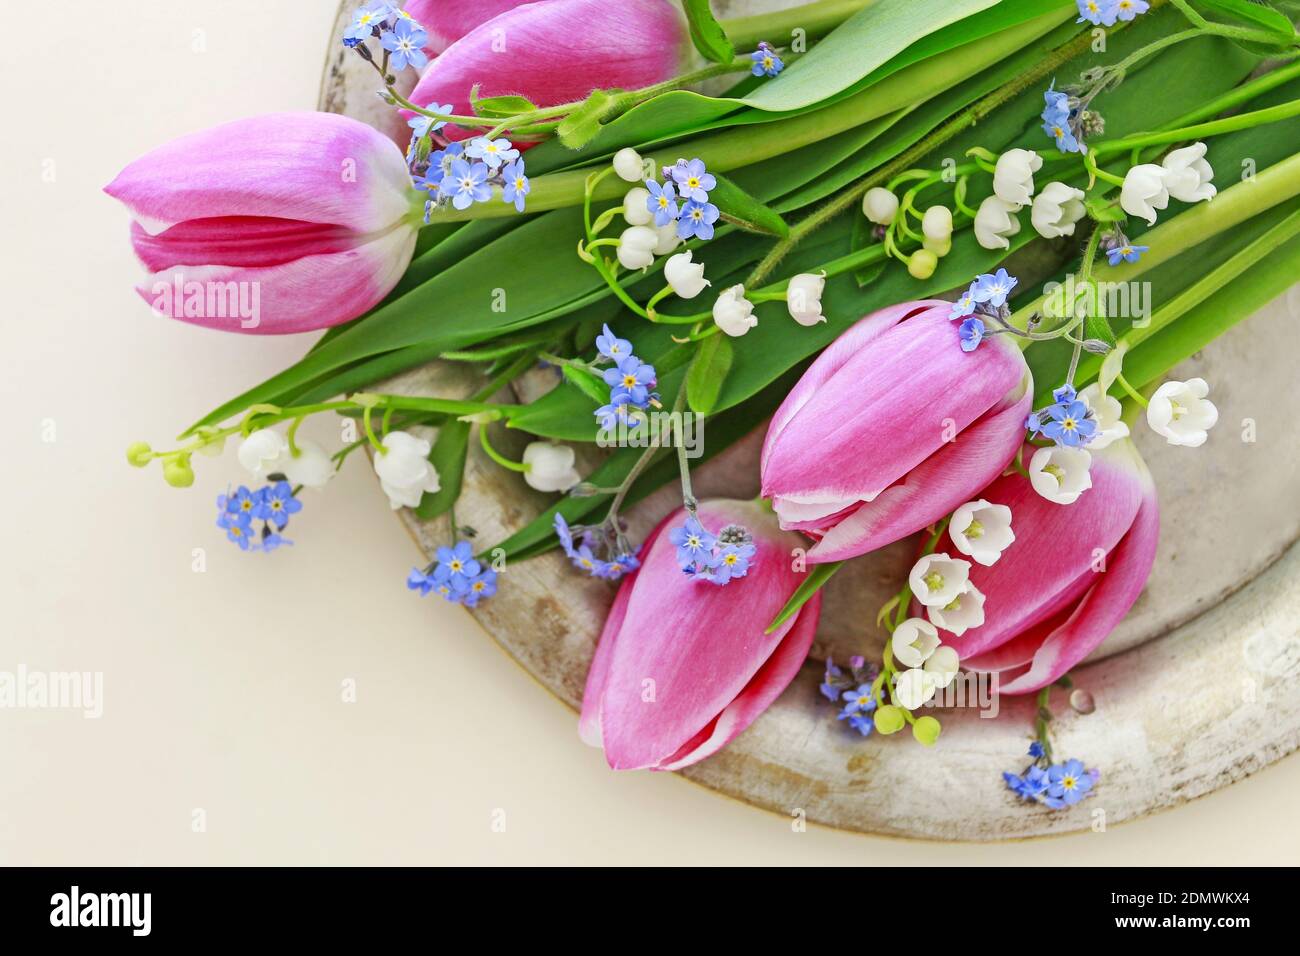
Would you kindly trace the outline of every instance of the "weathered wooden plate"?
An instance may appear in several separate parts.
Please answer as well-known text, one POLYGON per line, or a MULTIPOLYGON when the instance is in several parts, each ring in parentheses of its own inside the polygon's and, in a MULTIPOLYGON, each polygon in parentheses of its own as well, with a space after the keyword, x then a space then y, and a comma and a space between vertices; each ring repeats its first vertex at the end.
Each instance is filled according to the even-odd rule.
MULTIPOLYGON (((756 805, 847 829, 898 836, 950 840, 991 840, 1059 833, 1127 820, 1217 790, 1300 747, 1300 479, 1300 421, 1278 397, 1291 393, 1300 350, 1294 331, 1300 308, 1300 285, 1178 369, 1174 377, 1201 376, 1212 382, 1222 419, 1205 448, 1172 448, 1140 425, 1135 438, 1159 485, 1162 540, 1150 583, 1129 616, 1073 678, 1095 698, 1095 713, 1079 715, 1057 700, 1056 735, 1060 750, 1104 771, 1096 796, 1069 813, 1018 804, 1000 780, 1001 770, 1021 770, 1035 707, 1030 699, 1004 699, 997 719, 981 719, 974 708, 943 712, 944 735, 932 750, 903 739, 861 738, 833 720, 831 707, 818 693, 822 656, 877 655, 885 637, 874 625, 875 611, 899 587, 915 545, 910 541, 851 563, 832 580, 811 662, 774 706, 723 752, 683 772, 697 782, 756 805)), ((587 669, 613 590, 606 584, 576 576, 560 554, 553 553, 508 567, 499 594, 474 612, 480 623, 529 673, 571 707, 578 708, 587 669)), ((539 514, 550 501, 471 449, 458 516, 488 541, 498 540, 539 514)), ((319 105, 398 133, 401 123, 375 96, 375 74, 357 58, 334 46, 327 61, 319 105)), ((758 433, 700 469, 695 484, 700 496, 748 497, 757 493, 758 433)), ((461 394, 472 390, 466 367, 435 363, 386 383, 384 389, 411 394, 461 394)), ((635 533, 643 533, 679 502, 670 487, 641 503, 630 515, 635 533)), ((405 510, 400 515, 427 556, 447 540, 445 522, 423 523, 405 510)), ((539 372, 520 389, 529 399, 554 382, 539 372)), ((343 3, 333 36, 339 36, 354 4, 343 3)))

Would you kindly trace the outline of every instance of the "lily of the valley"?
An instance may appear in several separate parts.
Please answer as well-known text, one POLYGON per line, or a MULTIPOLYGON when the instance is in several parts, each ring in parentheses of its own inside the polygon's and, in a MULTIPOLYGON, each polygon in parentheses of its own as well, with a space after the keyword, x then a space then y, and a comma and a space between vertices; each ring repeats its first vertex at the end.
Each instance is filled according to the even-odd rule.
POLYGON ((612 163, 615 173, 623 180, 634 183, 641 182, 644 178, 644 168, 643 159, 637 151, 629 147, 625 147, 616 152, 613 158, 612 163))
POLYGON ((1078 398, 1087 405, 1097 425, 1097 429, 1087 446, 1090 451, 1098 451, 1108 446, 1115 441, 1129 436, 1130 432, 1128 425, 1122 420, 1122 405, 1118 399, 1103 393, 1101 383, 1094 382, 1078 393, 1078 398))
POLYGON ((1009 206, 1019 208, 1029 204, 1035 191, 1033 176, 1042 166, 1043 160, 1035 151, 1016 148, 1006 151, 998 158, 993 175, 993 184, 994 194, 1009 206))
POLYGON ((718 327, 727 335, 735 337, 741 336, 757 325, 758 320, 753 314, 754 304, 744 297, 744 285, 735 285, 723 291, 715 302, 712 311, 713 318, 718 327))
POLYGON ((1218 408, 1208 399, 1209 387, 1204 379, 1194 378, 1184 382, 1176 381, 1165 381, 1151 397, 1147 410, 1147 420, 1150 427, 1171 445, 1199 447, 1207 440, 1209 430, 1218 420, 1218 408))
POLYGON ((816 274, 798 274, 790 279, 787 286, 787 307, 790 315, 798 324, 808 327, 826 321, 822 308, 821 300, 825 285, 825 272, 816 274))
POLYGON ((390 431, 382 438, 382 450, 377 449, 373 457, 374 470, 380 479, 382 488, 389 498, 392 509, 418 506, 423 494, 437 492, 440 487, 438 472, 428 460, 432 448, 429 442, 403 431, 390 431))
POLYGON ((644 187, 636 187, 626 192, 623 207, 623 217, 630 226, 649 226, 654 220, 654 215, 648 207, 647 203, 650 198, 650 193, 644 187))
POLYGON ((970 562, 953 558, 943 553, 924 554, 916 563, 909 574, 909 584, 913 594, 921 604, 928 607, 943 606, 953 601, 964 589, 969 578, 970 562))
POLYGON ((1165 171, 1163 167, 1155 164, 1140 164, 1130 168, 1125 177, 1121 191, 1121 206, 1126 213, 1143 218, 1150 224, 1154 224, 1157 218, 1157 211, 1167 208, 1170 194, 1165 178, 1165 171))
POLYGON ((638 225, 625 229, 620 236, 617 248, 617 257, 620 264, 630 271, 640 270, 654 264, 655 250, 659 242, 659 236, 656 230, 648 226, 638 225))
POLYGON ((863 213, 867 219, 876 224, 884 226, 890 225, 897 214, 900 204, 898 196, 891 191, 882 187, 873 187, 865 194, 862 205, 863 213))
POLYGON ((295 440, 296 451, 291 449, 285 436, 272 429, 260 429, 249 434, 241 443, 237 453, 238 460, 252 474, 264 477, 273 474, 282 474, 291 484, 311 488, 323 488, 336 473, 336 466, 331 456, 318 443, 300 438, 295 440))
POLYGON ((1164 181, 1170 197, 1185 202, 1209 201, 1218 193, 1212 182, 1214 171, 1205 158, 1207 148, 1205 143, 1197 142, 1190 146, 1172 151, 1163 159, 1164 181))
POLYGON ((929 619, 936 627, 944 629, 954 635, 960 635, 970 628, 980 626, 985 620, 985 596, 974 584, 968 581, 960 592, 948 604, 928 606, 926 612, 929 619))
POLYGON ((1091 455, 1086 449, 1063 446, 1051 446, 1038 449, 1032 457, 1027 468, 1033 489, 1046 500, 1061 505, 1072 505, 1093 485, 1090 473, 1091 455))
POLYGON ((695 297, 712 284, 704 278, 704 264, 693 262, 691 249, 670 257, 664 265, 664 277, 676 296, 685 299, 690 299, 695 297))
POLYGON ((941 643, 934 625, 922 618, 912 617, 901 622, 893 633, 891 641, 891 651, 895 660, 905 668, 921 667, 941 643))
POLYGON ((973 225, 973 230, 978 243, 984 248, 992 250, 1007 250, 1010 245, 1009 238, 1019 233, 1021 226, 1015 213, 1019 207, 994 195, 986 198, 979 207, 973 225))
POLYGON ((1085 217, 1084 191, 1059 182, 1052 182, 1047 184, 1032 202, 1031 223, 1039 234, 1047 238, 1054 238, 1073 235, 1078 222, 1085 217))
POLYGON ((576 454, 571 446, 545 441, 529 443, 523 454, 524 478, 527 484, 537 490, 545 492, 565 492, 580 482, 581 477, 574 466, 576 454))
POLYGON ((1012 515, 1010 508, 1000 504, 994 504, 982 498, 963 504, 954 511, 948 526, 949 534, 957 550, 982 565, 991 566, 1016 539, 1011 527, 1012 515))

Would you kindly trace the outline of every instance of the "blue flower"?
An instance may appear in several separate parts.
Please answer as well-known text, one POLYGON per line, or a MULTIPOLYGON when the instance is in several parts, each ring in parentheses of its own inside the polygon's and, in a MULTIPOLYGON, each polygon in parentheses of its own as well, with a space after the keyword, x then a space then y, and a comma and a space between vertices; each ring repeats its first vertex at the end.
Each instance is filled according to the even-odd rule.
POLYGON ((722 547, 715 557, 714 566, 717 572, 714 583, 725 584, 734 579, 745 577, 748 571, 751 560, 756 553, 756 547, 752 544, 729 544, 722 547))
POLYGON ((863 714, 854 714, 848 718, 849 725, 863 737, 869 736, 874 731, 874 720, 869 715, 863 714))
POLYGON ((472 164, 462 159, 453 159, 449 172, 442 180, 439 187, 441 198, 452 197, 452 205, 457 209, 466 209, 475 202, 483 202, 491 198, 491 187, 486 184, 489 174, 487 165, 477 162, 472 164))
POLYGON ((1031 766, 1022 777, 1008 772, 1003 772, 1003 778, 1008 788, 1012 790, 1018 796, 1027 801, 1034 801, 1047 791, 1049 784, 1047 772, 1036 766, 1031 766))
MULTIPOLYGON (((441 129, 446 125, 446 121, 436 119, 432 117, 422 115, 418 115, 407 121, 407 125, 413 130, 413 134, 418 138, 423 138, 441 129)), ((431 104, 427 108, 430 112, 446 114, 451 114, 454 107, 450 104, 443 105, 431 104)))
POLYGON ((978 348, 984 338, 985 326, 981 319, 971 316, 963 321, 959 329, 960 348, 966 352, 971 352, 978 348))
POLYGON ((345 41, 352 41, 350 45, 354 46, 358 43, 373 36, 376 29, 381 28, 385 23, 388 12, 386 3, 377 4, 373 3, 357 9, 354 13, 353 20, 345 30, 343 36, 345 41))
POLYGON ((1063 153, 1082 152, 1082 146, 1067 122, 1053 119, 1044 119, 1043 130, 1053 138, 1059 151, 1063 153))
POLYGON ((1072 385, 1066 383, 1059 387, 1053 391, 1053 398, 1056 403, 1070 403, 1075 401, 1077 397, 1077 393, 1072 385))
POLYGON ((574 565, 580 569, 586 571, 594 576, 600 572, 604 563, 595 557, 589 545, 581 544, 571 557, 574 565))
POLYGON ((630 420, 629 409, 630 396, 620 390, 618 394, 612 394, 610 403, 599 407, 594 413, 599 427, 607 431, 615 429, 620 422, 626 422, 630 420))
POLYGON ((1106 250, 1110 266, 1117 266, 1121 261, 1133 263, 1139 261, 1141 255, 1149 250, 1149 246, 1137 245, 1125 243, 1106 250))
POLYGON ((826 664, 823 683, 819 687, 820 692, 830 701, 835 702, 839 700, 841 691, 833 682, 833 679, 842 676, 842 669, 833 663, 832 659, 828 657, 825 663, 826 664))
POLYGON ((418 568, 413 568, 408 576, 406 584, 408 589, 413 590, 418 590, 421 596, 425 596, 432 590, 435 585, 435 581, 424 571, 418 568))
POLYGON ((1130 21, 1134 20, 1136 16, 1149 11, 1149 3, 1144 0, 1118 0, 1115 4, 1118 19, 1122 21, 1130 21))
POLYGON ((277 532, 270 531, 269 527, 264 526, 260 544, 260 548, 264 553, 269 553, 282 546, 292 546, 293 542, 277 532))
POLYGON ((563 515, 557 512, 554 517, 553 522, 553 526, 558 539, 564 552, 571 558, 576 554, 573 542, 572 533, 563 515))
POLYGON ((254 516, 273 522, 277 528, 284 528, 288 522, 289 516, 303 509, 301 502, 293 496, 292 489, 288 481, 281 481, 273 485, 269 485, 262 490, 259 505, 254 516))
POLYGON ((530 191, 530 183, 525 173, 523 160, 519 159, 506 165, 502 171, 504 184, 503 189, 503 199, 507 202, 513 202, 517 211, 522 213, 525 208, 525 198, 530 191))
POLYGON ((972 314, 975 310, 975 303, 973 295, 974 283, 972 287, 965 292, 957 301, 953 303, 950 315, 950 320, 955 320, 964 318, 972 314))
POLYGON ((650 390, 656 382, 656 373, 654 367, 644 363, 634 355, 630 355, 619 362, 617 366, 604 372, 604 381, 612 389, 611 404, 619 405, 619 398, 626 396, 627 402, 638 407, 643 407, 649 402, 650 390))
POLYGON ((1049 419, 1042 427, 1043 434, 1059 445, 1071 447, 1078 447, 1091 441, 1097 430, 1097 422, 1091 417, 1087 404, 1077 400, 1052 404, 1046 409, 1049 419))
POLYGON ((479 562, 474 559, 472 547, 469 541, 459 541, 453 548, 441 547, 436 552, 437 565, 433 574, 438 582, 450 582, 460 590, 464 590, 470 580, 479 574, 481 569, 479 562))
POLYGON ((1118 8, 1119 0, 1077 0, 1077 4, 1080 15, 1076 22, 1089 22, 1095 25, 1110 26, 1115 23, 1119 12, 1118 8))
POLYGON ((1039 758, 1045 756, 1045 750, 1041 742, 1036 740, 1030 744, 1028 751, 1028 755, 1035 758, 1039 758))
POLYGON ((692 200, 702 204, 708 201, 708 192, 716 186, 716 178, 707 172, 704 162, 697 158, 688 161, 679 160, 671 169, 672 178, 677 185, 678 194, 685 200, 692 200))
POLYGON ((679 213, 675 188, 671 182, 661 185, 653 179, 646 179, 645 185, 650 195, 646 202, 647 208, 654 216, 655 225, 661 227, 675 220, 679 213))
POLYGON ((684 524, 671 530, 669 534, 669 541, 677 547, 677 558, 679 566, 685 570, 708 560, 717 541, 716 537, 705 529, 695 515, 688 515, 684 524))
POLYGON ((618 338, 610 329, 606 323, 602 328, 602 334, 596 337, 595 343, 599 355, 611 359, 617 363, 623 359, 633 355, 633 347, 629 340, 618 338))
POLYGON ((1042 423, 1038 412, 1031 412, 1028 416, 1025 425, 1026 430, 1032 435, 1036 435, 1041 431, 1042 423))
POLYGON ((471 141, 466 151, 466 155, 471 158, 480 160, 487 165, 490 169, 495 170, 504 164, 513 162, 519 158, 519 152, 508 139, 502 138, 492 140, 486 137, 477 137, 471 141))
POLYGON ((784 67, 783 63, 768 44, 764 42, 759 44, 759 48, 751 53, 752 66, 751 71, 753 76, 767 76, 772 77, 778 75, 784 67))
POLYGON ((975 303, 987 304, 997 309, 1005 304, 1009 295, 1018 283, 1017 279, 1009 275, 1004 268, 999 268, 995 274, 985 274, 978 276, 968 291, 975 303))
POLYGON ((677 227, 677 234, 680 239, 698 238, 702 240, 711 240, 714 235, 714 224, 720 216, 719 208, 711 203, 697 201, 692 199, 682 207, 677 227))
POLYGON ((1071 111, 1068 94, 1054 89, 1054 82, 1044 94, 1045 107, 1041 117, 1045 120, 1054 120, 1067 124, 1071 111))
POLYGON ((1068 806, 1078 803, 1091 791, 1094 783, 1093 777, 1078 760, 1070 760, 1065 763, 1051 766, 1047 771, 1048 787, 1047 794, 1068 806))
POLYGON ((480 600, 493 596, 497 590, 497 571, 486 569, 468 581, 463 597, 463 603, 469 607, 475 607, 480 600))
POLYGON ((433 151, 428 158, 429 168, 428 176, 432 177, 435 169, 440 172, 439 178, 448 175, 454 162, 464 156, 464 146, 460 143, 453 143, 440 150, 433 151))
POLYGON ((427 33, 410 19, 399 19, 392 30, 383 34, 380 43, 390 55, 389 65, 396 71, 400 71, 410 66, 421 70, 428 62, 428 56, 422 51, 428 40, 427 33))
POLYGON ((877 705, 870 685, 864 683, 854 689, 845 691, 841 694, 841 699, 846 702, 844 707, 839 716, 841 720, 845 719, 857 713, 869 713, 875 710, 877 705))
POLYGON ((218 516, 217 523, 218 527, 226 531, 228 540, 238 544, 241 549, 247 551, 253 544, 250 518, 239 512, 226 511, 218 516))

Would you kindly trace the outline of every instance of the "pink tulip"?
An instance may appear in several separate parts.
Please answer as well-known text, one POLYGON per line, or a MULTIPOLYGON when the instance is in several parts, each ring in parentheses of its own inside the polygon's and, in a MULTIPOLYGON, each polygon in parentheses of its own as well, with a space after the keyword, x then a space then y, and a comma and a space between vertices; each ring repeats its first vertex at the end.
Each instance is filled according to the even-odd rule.
POLYGON ((821 608, 818 595, 770 636, 763 631, 800 584, 804 573, 792 570, 791 550, 803 544, 797 535, 781 532, 769 513, 756 503, 713 499, 699 504, 699 517, 706 530, 715 533, 730 523, 742 524, 752 532, 757 550, 747 575, 723 585, 687 578, 677 565, 676 550, 665 531, 683 523, 686 514, 681 509, 664 520, 645 541, 642 567, 622 584, 608 616, 587 678, 579 732, 585 742, 604 748, 607 761, 615 769, 677 770, 717 752, 753 722, 780 694, 798 672, 810 648, 821 608))
MULTIPOLYGON (((430 39, 426 48, 429 52, 439 53, 481 24, 503 13, 530 1, 528 0, 407 0, 403 8, 412 18, 424 27, 430 39)), ((536 0, 540 4, 549 0, 536 0)))
MULTIPOLYGON (((687 34, 678 12, 665 0, 549 0, 516 7, 482 24, 451 45, 430 64, 409 99, 420 106, 452 104, 454 114, 470 114, 469 93, 477 84, 479 98, 510 94, 522 95, 538 106, 552 106, 583 100, 593 89, 632 89, 659 83, 677 74, 688 56, 687 34)), ((462 139, 475 134, 460 127, 448 126, 440 134, 450 139, 462 139)))
POLYGON ((854 325, 819 356, 773 416, 761 455, 762 494, 771 499, 784 529, 801 531, 819 540, 807 555, 812 563, 842 560, 872 551, 932 524, 969 499, 1002 472, 1021 445, 1032 400, 1032 378, 1020 351, 1007 335, 994 337, 969 354, 959 347, 958 324, 949 320, 951 303, 922 300, 882 309, 854 325))
MULTIPOLYGON (((1018 472, 1001 477, 978 495, 990 502, 1010 506, 1016 539, 992 566, 971 565, 970 582, 985 595, 985 622, 957 636, 941 630, 940 639, 956 648, 963 665, 973 670, 999 672, 1001 693, 1026 694, 1050 684, 1093 651, 1132 607, 1150 575, 1158 540, 1159 514, 1154 482, 1131 440, 1122 439, 1092 454, 1090 473, 1093 486, 1071 505, 1059 505, 1040 496, 1018 472)), ((937 549, 960 558, 945 534, 937 549)))
POLYGON ((151 151, 125 168, 104 191, 126 204, 134 220, 131 237, 136 254, 152 275, 136 290, 161 313, 210 328, 261 334, 300 332, 334 325, 364 314, 393 288, 411 259, 422 211, 401 150, 390 140, 362 122, 329 113, 285 113, 243 119, 182 137, 151 151))

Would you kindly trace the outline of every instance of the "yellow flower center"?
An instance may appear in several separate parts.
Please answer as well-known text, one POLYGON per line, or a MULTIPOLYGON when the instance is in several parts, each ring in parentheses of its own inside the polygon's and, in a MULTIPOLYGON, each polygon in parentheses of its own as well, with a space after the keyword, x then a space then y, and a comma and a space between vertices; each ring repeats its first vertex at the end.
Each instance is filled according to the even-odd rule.
POLYGON ((1067 790, 1072 790, 1076 788, 1077 784, 1077 779, 1072 776, 1066 776, 1062 778, 1062 786, 1067 790))
POLYGON ((966 530, 964 535, 969 539, 978 539, 983 535, 984 531, 982 523, 977 520, 972 520, 966 530))
POLYGON ((923 580, 927 588, 931 591, 936 591, 941 590, 944 586, 945 580, 942 574, 935 572, 930 572, 923 580))
POLYGON ((637 383, 635 375, 628 374, 623 377, 623 387, 630 388, 636 385, 637 383))
POLYGON ((458 572, 462 570, 463 566, 462 561, 455 559, 449 563, 450 569, 454 572, 458 572))
POLYGON ((1053 464, 1048 464, 1043 469, 1044 472, 1056 478, 1058 482, 1063 481, 1065 474, 1064 470, 1059 465, 1053 464))
POLYGON ((689 188, 694 189, 698 187, 700 183, 699 179, 695 177, 691 177, 687 179, 687 184, 689 188))
POLYGON ((1063 419, 1061 423, 1062 427, 1067 431, 1074 431, 1077 427, 1077 422, 1072 418, 1068 417, 1063 419))

